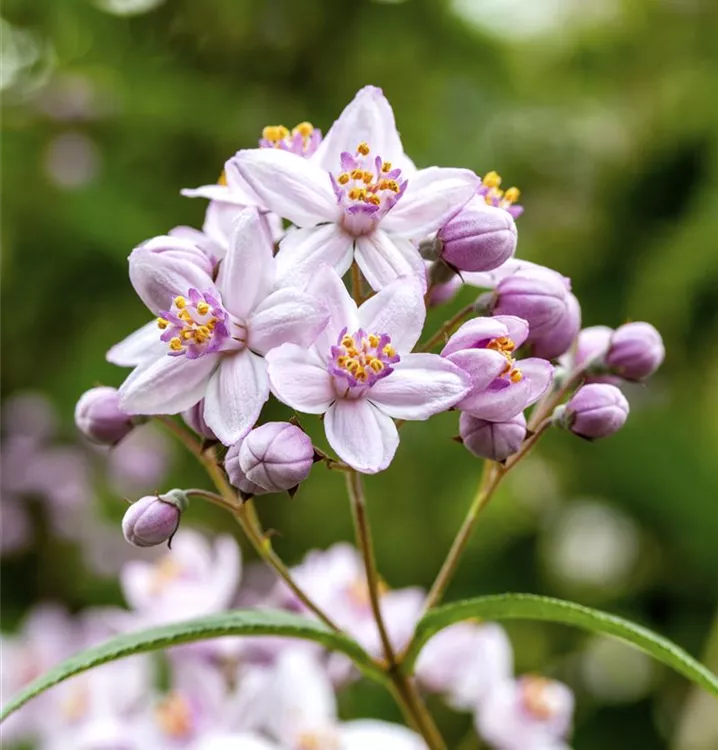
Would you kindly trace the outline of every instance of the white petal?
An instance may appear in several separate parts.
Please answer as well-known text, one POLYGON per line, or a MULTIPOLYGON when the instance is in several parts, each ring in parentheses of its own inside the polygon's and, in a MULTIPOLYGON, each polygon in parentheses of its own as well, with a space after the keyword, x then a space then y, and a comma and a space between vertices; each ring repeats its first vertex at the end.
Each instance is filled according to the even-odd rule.
POLYGON ((269 295, 253 312, 248 322, 249 332, 248 347, 263 355, 271 349, 286 343, 292 343, 305 347, 312 345, 319 334, 328 325, 329 313, 322 300, 313 295, 291 288, 283 288, 269 295))
POLYGON ((341 278, 351 266, 353 256, 354 238, 347 234, 336 224, 332 223, 324 226, 298 229, 288 232, 281 242, 279 252, 276 257, 278 284, 282 286, 296 286, 302 288, 306 287, 321 266, 325 264, 333 268, 341 278))
POLYGON ((426 280, 425 265, 416 247, 408 240, 395 235, 391 236, 379 228, 370 234, 361 236, 356 239, 355 256, 356 261, 370 286, 375 290, 379 290, 401 276, 416 276, 424 285, 426 280))
POLYGON ((220 201, 224 203, 230 203, 236 206, 245 206, 254 205, 254 201, 247 195, 237 192, 232 192, 228 186, 219 184, 210 184, 194 188, 181 189, 180 193, 185 197, 194 198, 204 198, 213 201, 220 201))
POLYGON ((358 145, 363 142, 368 143, 372 154, 380 156, 383 160, 392 162, 394 167, 404 168, 402 161, 404 157, 402 145, 391 106, 381 90, 373 86, 366 86, 360 90, 334 123, 311 159, 328 171, 338 171, 341 152, 355 153, 358 145))
POLYGON ((313 348, 308 350, 293 344, 286 344, 267 352, 266 361, 272 391, 279 400, 300 412, 315 414, 324 413, 336 397, 333 387, 326 360, 322 361, 313 348))
POLYGON ((266 231, 266 226, 255 209, 246 209, 240 213, 235 222, 232 236, 227 254, 221 264, 217 280, 217 287, 221 293, 223 305, 234 315, 243 320, 248 316, 252 309, 268 295, 274 285, 275 271, 272 243, 266 231))
POLYGON ((176 414, 196 404, 204 395, 210 377, 218 362, 219 355, 209 354, 190 361, 185 355, 176 357, 164 354, 158 358, 137 366, 124 382, 119 390, 121 409, 130 414, 176 414))
POLYGON ((360 325, 366 332, 380 335, 387 332, 391 337, 393 346, 400 352, 407 352, 412 349, 421 334, 425 319, 426 311, 423 298, 423 284, 414 276, 397 279, 372 297, 359 308, 358 315, 360 325))
POLYGON ((529 383, 528 405, 533 404, 544 394, 551 384, 553 378, 554 368, 551 363, 543 359, 537 358, 528 358, 517 361, 517 366, 521 371, 523 375, 523 379, 529 383))
POLYGON ((469 392, 470 380, 468 374, 446 359, 434 354, 419 353, 402 355, 401 361, 394 366, 394 372, 377 382, 370 390, 367 397, 385 413, 396 419, 423 420, 452 407, 469 392))
POLYGON ((156 358, 167 353, 167 343, 160 341, 160 331, 157 325, 157 321, 154 319, 135 331, 117 344, 110 348, 106 355, 107 362, 124 367, 133 367, 142 363, 156 358))
POLYGON ((254 426, 269 395, 269 384, 264 360, 248 350, 234 354, 223 356, 219 366, 208 385, 205 400, 204 418, 206 423, 224 445, 231 445, 244 437, 254 426))
POLYGON ((329 312, 329 321, 323 332, 318 336, 314 347, 321 356, 329 356, 332 346, 336 346, 340 333, 346 328, 350 333, 357 330, 360 326, 357 306, 347 290, 342 280, 333 269, 324 265, 314 276, 310 284, 307 288, 307 292, 316 298, 322 300, 329 312))
POLYGON ((243 178, 257 194, 267 208, 282 217, 301 227, 313 226, 326 221, 333 221, 339 217, 339 209, 328 173, 314 162, 289 152, 277 149, 256 149, 240 151, 231 161, 243 178))
POLYGON ((340 750, 425 750, 425 745, 419 736, 409 729, 400 725, 371 719, 362 719, 343 723, 339 728, 340 744, 340 750))
POLYGON ((407 187, 402 197, 383 219, 382 226, 386 231, 414 239, 421 239, 440 228, 472 198, 479 184, 478 178, 471 170, 432 167, 419 171, 409 179, 407 187))
POLYGON ((340 458, 360 472, 372 474, 386 469, 392 460, 399 443, 399 436, 393 420, 368 401, 362 398, 354 400, 340 399, 335 402, 325 415, 324 424, 328 442, 340 458))

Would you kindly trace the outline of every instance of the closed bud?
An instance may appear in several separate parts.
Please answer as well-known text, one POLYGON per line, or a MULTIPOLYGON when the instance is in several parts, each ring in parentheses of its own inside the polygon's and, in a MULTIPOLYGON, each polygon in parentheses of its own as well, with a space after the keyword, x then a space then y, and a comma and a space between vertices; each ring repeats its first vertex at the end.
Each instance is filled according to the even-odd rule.
POLYGON ((627 380, 636 381, 644 380, 654 373, 662 363, 665 356, 665 350, 661 335, 653 326, 645 322, 634 322, 623 325, 616 330, 611 338, 610 346, 605 358, 606 364, 613 373, 627 380))
POLYGON ((593 383, 580 387, 565 406, 561 406, 556 409, 553 416, 554 422, 580 436, 591 440, 609 436, 615 433, 624 425, 629 413, 629 404, 622 392, 614 385, 602 383, 593 383))
POLYGON ((545 359, 555 359, 568 351, 579 333, 581 322, 581 309, 578 300, 572 293, 568 292, 566 296, 566 306, 564 314, 542 335, 537 337, 533 336, 530 329, 528 339, 533 345, 533 355, 545 359))
POLYGON ((517 233, 515 223, 510 213, 502 209, 487 205, 482 201, 477 199, 471 201, 438 232, 437 239, 441 246, 441 256, 446 263, 460 271, 475 272, 489 271, 499 267, 515 253, 517 242, 517 233))
POLYGON ((114 445, 124 438, 135 426, 137 420, 120 409, 119 404, 119 397, 117 389, 109 387, 96 387, 84 393, 78 401, 75 410, 75 422, 80 431, 93 442, 108 445, 114 445))
POLYGON ((188 506, 188 498, 183 491, 175 489, 161 495, 145 496, 131 505, 127 510, 122 522, 123 533, 127 541, 137 547, 150 547, 158 545, 170 540, 179 527, 181 516, 188 506))
POLYGON ((184 411, 181 415, 185 423, 194 431, 201 436, 209 440, 218 440, 213 431, 209 428, 204 419, 204 398, 192 407, 184 411))
POLYGON ((269 492, 279 492, 292 489, 307 478, 314 462, 314 448, 308 435, 295 425, 285 422, 270 422, 254 429, 242 440, 239 452, 239 465, 247 480, 263 488, 269 492))
POLYGON ((460 417, 459 428, 462 441, 465 447, 476 456, 498 461, 503 461, 512 455, 518 452, 526 436, 526 421, 524 415, 520 413, 510 420, 503 422, 491 422, 475 418, 466 413, 462 413, 460 417))
POLYGON ((224 466, 231 484, 238 489, 245 496, 267 494, 267 489, 252 482, 247 478, 240 465, 239 456, 241 446, 243 441, 241 440, 229 448, 225 457, 224 466))

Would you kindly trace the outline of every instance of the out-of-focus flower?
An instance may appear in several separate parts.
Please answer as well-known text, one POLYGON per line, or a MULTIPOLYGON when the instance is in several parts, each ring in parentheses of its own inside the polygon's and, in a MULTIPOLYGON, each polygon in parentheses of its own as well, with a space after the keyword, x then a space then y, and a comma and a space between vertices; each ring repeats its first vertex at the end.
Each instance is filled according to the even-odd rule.
POLYGON ((119 442, 130 433, 134 426, 134 421, 132 417, 121 410, 119 406, 119 397, 117 389, 109 387, 96 387, 84 393, 78 401, 75 410, 75 422, 80 431, 93 442, 104 444, 113 445, 119 442))
POLYGON ((278 277, 284 283, 306 286, 321 263, 331 265, 341 277, 355 259, 371 287, 378 290, 401 275, 416 275, 424 282, 423 262, 412 240, 419 240, 436 231, 473 196, 479 180, 470 170, 431 168, 417 171, 404 154, 391 107, 379 88, 368 86, 361 90, 336 121, 310 160, 280 149, 241 150, 226 166, 228 177, 235 170, 251 187, 268 209, 295 224, 298 229, 287 234, 281 243, 278 258, 278 277))
POLYGON ((204 420, 220 440, 229 445, 243 437, 253 426, 269 394, 264 356, 273 348, 289 341, 304 347, 309 346, 327 322, 327 314, 320 300, 302 291, 287 288, 274 291, 275 267, 271 243, 263 230, 256 211, 248 208, 237 223, 233 244, 222 263, 216 284, 199 266, 162 253, 152 253, 145 245, 134 249, 130 259, 130 275, 137 292, 150 309, 159 316, 156 329, 143 334, 148 357, 139 363, 120 388, 121 408, 133 414, 175 414, 194 406, 200 399, 205 398, 204 420), (157 352, 158 341, 164 342, 164 353, 157 352))
POLYGON ((557 408, 554 415, 555 423, 568 429, 580 436, 591 440, 609 436, 615 433, 624 425, 629 413, 629 404, 622 392, 616 386, 600 383, 594 383, 580 387, 566 405, 557 408))
POLYGON ((636 381, 641 381, 646 379, 654 373, 662 363, 665 356, 665 350, 660 333, 650 323, 640 322, 633 322, 621 326, 613 333, 605 359, 606 364, 613 373, 627 380, 636 381))
POLYGON ((154 491, 157 487, 162 485, 170 467, 174 446, 165 434, 152 423, 137 428, 118 445, 107 451, 107 476, 113 492, 118 496, 132 497, 154 491))
POLYGON ((556 750, 565 747, 563 741, 570 729, 574 703, 573 693, 564 684, 535 675, 528 675, 517 679, 506 681, 493 687, 480 706, 476 720, 477 730, 482 737, 498 750, 556 750))
POLYGON ((217 440, 216 436, 212 430, 208 427, 204 419, 204 398, 191 408, 182 412, 182 417, 185 423, 199 435, 209 440, 217 440))
POLYGON ((127 541, 137 547, 151 547, 170 541, 179 527, 181 515, 188 508, 188 498, 182 490, 172 490, 162 495, 145 496, 131 505, 126 512, 122 523, 123 533, 127 541))
POLYGON ((95 142, 87 135, 81 132, 66 132, 55 137, 48 145, 44 159, 46 173, 50 180, 58 187, 64 189, 76 189, 86 186, 96 178, 101 165, 101 154, 95 142))
POLYGON ((462 443, 470 452, 478 457, 501 461, 518 452, 526 436, 526 420, 522 412, 508 421, 500 422, 494 422, 478 419, 463 411, 460 418, 459 427, 462 443))
POLYGON ((526 321, 514 316, 478 317, 463 324, 449 340, 440 355, 456 364, 471 376, 471 390, 464 398, 456 403, 456 408, 482 420, 498 422, 508 422, 541 397, 551 383, 553 368, 549 362, 538 358, 528 358, 516 362, 512 353, 526 341, 529 330, 526 321))
POLYGON ((421 332, 425 316, 422 286, 414 276, 395 280, 358 308, 335 271, 324 266, 307 289, 310 293, 328 305, 330 322, 309 349, 288 343, 267 354, 269 376, 273 392, 280 400, 301 412, 324 415, 324 425, 328 441, 340 458, 359 471, 372 474, 385 469, 393 459, 399 440, 393 419, 422 420, 450 408, 468 392, 469 378, 459 367, 438 355, 410 353, 421 332))

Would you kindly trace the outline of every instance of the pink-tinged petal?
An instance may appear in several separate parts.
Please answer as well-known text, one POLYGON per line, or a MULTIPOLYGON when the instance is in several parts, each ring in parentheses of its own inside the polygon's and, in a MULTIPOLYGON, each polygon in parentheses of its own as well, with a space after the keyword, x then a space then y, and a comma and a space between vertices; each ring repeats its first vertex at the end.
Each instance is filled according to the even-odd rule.
POLYGON ((313 348, 308 350, 294 344, 285 344, 268 352, 265 360, 268 367, 268 374, 272 391, 279 400, 300 412, 312 414, 321 414, 325 412, 336 397, 326 360, 322 360, 313 348))
POLYGON ((523 376, 523 380, 528 383, 528 400, 527 405, 533 404, 544 394, 551 384, 553 379, 554 369, 553 365, 549 362, 543 359, 537 358, 529 358, 517 361, 516 365, 521 371, 523 376))
POLYGON ((424 324, 426 312, 423 299, 423 286, 417 277, 412 276, 397 279, 361 305, 358 312, 358 322, 365 331, 378 335, 386 333, 391 336, 393 346, 400 352, 409 352, 419 339, 424 324))
POLYGON ((384 412, 395 419, 423 420, 451 408, 469 392, 471 384, 470 376, 452 362, 435 354, 418 353, 403 355, 391 374, 375 383, 366 396, 384 412))
POLYGON ((155 319, 135 331, 120 342, 109 349, 106 355, 107 362, 124 367, 134 367, 142 363, 159 357, 167 353, 167 343, 160 341, 160 331, 155 319))
POLYGON ((425 750, 425 745, 419 736, 409 729, 400 725, 371 719, 362 719, 343 723, 339 728, 340 750, 425 750))
POLYGON ((246 209, 239 214, 235 223, 232 237, 228 251, 220 267, 217 283, 222 299, 223 305, 234 315, 243 320, 247 318, 249 314, 270 292, 274 284, 275 276, 275 269, 272 244, 258 212, 254 209, 246 209))
POLYGON ((379 472, 387 468, 392 460, 399 443, 399 436, 393 420, 368 401, 362 398, 354 400, 342 399, 335 402, 326 413, 324 423, 328 442, 341 459, 358 471, 371 474, 379 472))
POLYGON ((509 315, 498 315, 494 318, 503 323, 507 329, 509 338, 511 338, 514 344, 517 349, 525 342, 529 334, 529 326, 527 321, 520 317, 509 315))
POLYGON ((441 352, 442 356, 448 356, 462 350, 472 349, 493 339, 508 336, 508 328, 500 319, 491 317, 479 317, 470 320, 463 324, 459 328, 451 337, 441 352))
POLYGON ((135 368, 119 389, 120 401, 120 409, 131 414, 175 414, 191 407, 204 396, 208 381, 219 360, 219 355, 209 354, 192 360, 182 356, 173 357, 165 354, 152 361, 143 363, 135 368))
POLYGON ((263 406, 269 396, 269 385, 265 361, 248 349, 235 354, 223 356, 219 366, 208 384, 205 398, 204 419, 207 425, 224 445, 229 445, 235 443, 247 434, 255 424, 263 406))
POLYGON ((326 265, 332 267, 341 278, 350 267, 353 257, 354 239, 335 224, 329 224, 324 226, 298 229, 288 232, 280 244, 280 250, 276 257, 278 284, 284 286, 306 287, 321 266, 326 265))
POLYGON ((340 212, 328 173, 314 162, 284 150, 274 149, 257 149, 238 152, 231 162, 269 210, 301 227, 308 227, 324 222, 337 220, 340 212))
POLYGON ((249 206, 254 205, 254 201, 245 194, 232 192, 228 186, 219 184, 208 184, 197 188, 183 189, 179 192, 185 197, 194 198, 204 198, 213 201, 220 201, 224 203, 231 203, 237 206, 249 206))
POLYGON ((489 349, 464 349, 448 355, 448 359, 468 374, 470 378, 472 392, 484 390, 499 376, 505 371, 507 364, 506 358, 499 352, 489 349))
POLYGON ((336 171, 340 162, 341 152, 354 153, 361 142, 368 143, 372 154, 378 155, 385 161, 390 161, 394 167, 405 168, 401 161, 405 158, 399 134, 396 128, 394 113, 382 90, 373 86, 364 86, 356 95, 332 126, 312 157, 312 160, 328 171, 336 171))
POLYGON ((411 239, 422 239, 442 226, 451 218, 472 198, 479 184, 479 179, 471 170, 432 167, 427 169, 420 170, 408 180, 408 185, 403 195, 382 221, 383 228, 390 233, 395 233, 411 239))
POLYGON ((530 386, 528 380, 523 379, 515 384, 506 379, 502 379, 483 391, 474 390, 465 398, 457 404, 456 408, 469 414, 479 419, 496 422, 502 422, 509 421, 523 411, 529 403, 530 386))
POLYGON ((249 332, 248 345, 250 349, 264 355, 271 349, 286 343, 292 343, 305 347, 311 346, 329 322, 329 313, 322 300, 313 295, 291 288, 283 288, 269 295, 253 312, 248 322, 249 332))
MULTIPOLYGON (((134 249, 129 258, 129 269, 130 279, 138 295, 152 312, 159 315, 161 311, 169 309, 174 298, 179 295, 186 295, 190 288, 195 288, 202 292, 213 290, 214 286, 211 278, 195 263, 180 257, 179 253, 159 251, 161 246, 167 250, 177 249, 181 251, 187 248, 187 240, 168 236, 155 238, 134 249)), ((197 247, 190 245, 195 251, 197 247)))
POLYGON ((325 266, 317 271, 306 291, 314 297, 324 303, 329 313, 329 321, 323 332, 317 338, 313 348, 323 356, 329 356, 331 347, 336 345, 339 335, 345 328, 352 333, 360 327, 357 305, 351 297, 342 280, 332 268, 325 266))
POLYGON ((355 254, 355 259, 367 281, 373 289, 378 290, 402 276, 415 276, 420 279, 422 284, 426 284, 425 268, 424 263, 417 249, 410 241, 398 236, 390 236, 380 228, 368 235, 362 235, 356 239, 355 254))

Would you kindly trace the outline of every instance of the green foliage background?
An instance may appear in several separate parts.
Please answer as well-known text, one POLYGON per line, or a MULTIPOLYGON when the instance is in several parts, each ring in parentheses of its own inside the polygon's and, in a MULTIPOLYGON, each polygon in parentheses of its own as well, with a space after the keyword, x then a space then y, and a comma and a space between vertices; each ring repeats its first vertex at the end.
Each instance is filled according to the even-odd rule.
MULTIPOLYGON (((491 507, 451 589, 450 598, 509 590, 569 596, 642 621, 700 655, 714 618, 718 551, 718 7, 713 0, 603 0, 592 3, 533 3, 571 8, 564 20, 542 34, 498 34, 459 15, 448 1, 418 0, 394 3, 334 0, 169 0, 149 14, 126 18, 105 14, 87 0, 5 0, 2 14, 13 27, 32 33, 49 53, 4 93, 2 155, 3 170, 2 395, 29 388, 47 391, 61 408, 67 437, 72 437, 72 410, 79 393, 96 382, 118 385, 124 373, 103 362, 104 350, 147 319, 126 277, 126 257, 133 246, 178 224, 201 225, 205 205, 180 197, 179 188, 215 181, 225 159, 240 147, 253 146, 263 125, 308 120, 325 130, 360 85, 380 85, 393 104, 406 149, 417 163, 465 166, 482 173, 494 168, 522 189, 526 211, 519 221, 519 255, 554 267, 572 278, 587 325, 647 319, 662 331, 669 357, 648 388, 629 391, 633 412, 626 429, 609 441, 591 445, 561 434, 550 435, 491 507), (560 510, 589 495, 631 516, 640 528, 640 563, 619 587, 574 586, 549 571, 551 528, 560 510), (99 169, 92 182, 71 191, 49 180, 45 166, 50 140, 69 131, 87 134, 99 149, 99 169), (97 104, 94 115, 58 120, 36 105, 42 88, 68 73, 90 81, 97 104)), ((391 586, 430 585, 478 480, 481 464, 448 439, 457 429, 453 414, 404 427, 399 457, 388 472, 366 482, 381 569, 391 586)), ((606 705, 583 690, 577 654, 587 637, 543 623, 511 626, 519 670, 541 670, 567 680, 579 693, 575 748, 667 748, 688 691, 683 679, 660 671, 649 694, 635 702, 606 705)), ((292 562, 306 550, 352 537, 341 477, 319 469, 293 502, 275 495, 257 504, 266 524, 278 530, 277 548, 292 562)), ((37 599, 61 598, 74 608, 120 601, 117 587, 93 581, 67 549, 59 547, 47 573, 47 549, 6 567, 2 604, 8 623, 37 599)), ((394 716, 379 694, 368 688, 348 696, 348 709, 394 716)), ((173 484, 201 482, 201 474, 182 456, 173 484)), ((218 530, 228 525, 221 514, 194 508, 191 515, 218 530)), ((525 10, 512 1, 503 20, 520 29, 525 10)), ((466 730, 463 718, 441 716, 453 737, 466 730)), ((108 515, 120 516, 122 509, 115 498, 104 497, 108 515)), ((437 325, 451 309, 431 314, 437 325)), ((467 289, 454 306, 472 300, 467 289)), ((277 406, 267 416, 285 415, 277 406)))

